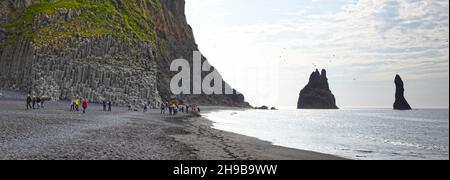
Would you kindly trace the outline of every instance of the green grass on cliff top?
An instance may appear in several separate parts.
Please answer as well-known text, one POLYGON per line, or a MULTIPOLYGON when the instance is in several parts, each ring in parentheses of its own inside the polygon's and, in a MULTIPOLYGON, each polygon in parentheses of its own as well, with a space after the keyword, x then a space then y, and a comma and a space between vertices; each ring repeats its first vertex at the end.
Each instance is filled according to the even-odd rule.
POLYGON ((153 17, 162 11, 159 0, 61 0, 57 1, 53 0, 34 0, 32 5, 27 8, 20 16, 6 24, 0 24, 0 26, 15 33, 5 42, 15 42, 18 37, 32 38, 33 44, 38 47, 44 45, 52 44, 61 40, 76 36, 88 38, 95 36, 112 35, 130 43, 142 42, 154 44, 156 40, 156 35, 153 17), (43 20, 42 16, 50 16, 60 13, 63 9, 74 9, 82 13, 68 20, 63 17, 53 18, 52 22, 45 25, 36 27, 35 20, 43 20))

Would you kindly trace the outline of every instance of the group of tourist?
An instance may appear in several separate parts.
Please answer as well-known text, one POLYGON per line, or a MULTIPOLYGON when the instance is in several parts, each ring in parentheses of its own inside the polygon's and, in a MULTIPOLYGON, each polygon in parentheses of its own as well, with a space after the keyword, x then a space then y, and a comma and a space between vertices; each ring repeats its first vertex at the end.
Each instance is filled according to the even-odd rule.
MULTIPOLYGON (((74 97, 73 97, 70 104, 71 104, 70 112, 71 111, 79 111, 79 108, 81 102, 81 104, 82 112, 85 113, 88 107, 88 100, 83 98, 79 98, 78 96, 74 97)), ((112 102, 110 101, 103 101, 102 103, 103 107, 103 111, 106 112, 111 112, 112 110, 112 102)))
POLYGON ((44 108, 44 105, 45 99, 38 96, 35 96, 27 95, 26 102, 26 106, 27 110, 33 109, 37 109, 44 108))
MULTIPOLYGON (((74 96, 69 100, 67 101, 70 109, 70 112, 79 112, 80 110, 84 113, 86 113, 88 106, 88 100, 79 96, 74 96)), ((26 106, 27 110, 32 109, 37 109, 44 108, 44 102, 50 100, 50 98, 46 97, 35 96, 27 95, 26 102, 26 106)), ((111 101, 105 102, 107 101, 103 101, 103 111, 106 111, 111 112, 112 108, 112 103, 111 101)))
POLYGON ((179 108, 179 107, 176 103, 172 102, 173 103, 165 102, 166 103, 162 102, 160 104, 161 111, 161 114, 166 114, 167 109, 169 111, 169 115, 174 115, 178 114, 179 108))
POLYGON ((173 102, 172 103, 166 102, 161 102, 160 105, 161 110, 160 114, 166 114, 166 111, 169 111, 169 115, 176 115, 180 112, 184 113, 197 112, 199 113, 200 112, 200 108, 196 105, 178 105, 177 103, 173 102))
MULTIPOLYGON (((175 102, 168 103, 170 102, 160 102, 161 114, 166 114, 167 110, 169 115, 173 116, 179 113, 200 113, 200 108, 196 105, 180 105, 175 102)), ((80 110, 84 113, 86 113, 88 106, 88 100, 79 96, 74 96, 68 101, 70 109, 70 112, 79 112, 80 110)), ((26 104, 27 109, 37 109, 44 108, 44 101, 48 99, 43 97, 27 95, 26 104)), ((103 111, 112 112, 112 101, 103 101, 102 103, 103 107, 103 111)), ((143 108, 144 113, 148 111, 149 105, 144 103, 143 108)), ((133 111, 131 104, 127 106, 129 111, 133 111)), ((133 110, 137 112, 137 109, 133 110)))
POLYGON ((103 106, 103 111, 104 111, 107 112, 105 111, 111 112, 112 110, 112 102, 110 101, 104 101, 102 102, 103 106))
POLYGON ((76 112, 80 111, 80 104, 81 106, 83 114, 84 112, 85 114, 88 106, 88 102, 87 99, 83 98, 81 98, 78 96, 74 96, 71 98, 70 105, 70 111, 72 112, 76 112))

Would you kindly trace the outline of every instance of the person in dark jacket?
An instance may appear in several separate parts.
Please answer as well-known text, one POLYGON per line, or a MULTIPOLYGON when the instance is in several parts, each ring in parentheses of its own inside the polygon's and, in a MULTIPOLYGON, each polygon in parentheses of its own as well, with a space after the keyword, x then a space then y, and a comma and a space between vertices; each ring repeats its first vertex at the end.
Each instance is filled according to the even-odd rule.
POLYGON ((148 108, 148 105, 146 104, 144 104, 144 110, 143 111, 144 113, 147 112, 148 108))
POLYGON ((46 100, 44 97, 41 97, 41 101, 40 105, 43 110, 44 108, 44 104, 46 100))
POLYGON ((107 105, 107 102, 105 101, 103 101, 103 111, 105 111, 106 113, 107 109, 107 107, 106 109, 107 105))
POLYGON ((110 100, 108 103, 108 112, 111 112, 112 111, 111 107, 112 109, 112 102, 110 100))
POLYGON ((30 95, 28 95, 26 101, 27 110, 32 109, 31 103, 32 101, 32 99, 30 95))
POLYGON ((39 96, 37 97, 36 98, 37 109, 40 109, 41 103, 41 98, 39 96))
POLYGON ((32 108, 35 109, 36 102, 36 98, 37 97, 33 96, 32 101, 32 108))
POLYGON ((162 103, 160 104, 161 112, 160 114, 165 114, 166 110, 166 108, 165 103, 162 103))

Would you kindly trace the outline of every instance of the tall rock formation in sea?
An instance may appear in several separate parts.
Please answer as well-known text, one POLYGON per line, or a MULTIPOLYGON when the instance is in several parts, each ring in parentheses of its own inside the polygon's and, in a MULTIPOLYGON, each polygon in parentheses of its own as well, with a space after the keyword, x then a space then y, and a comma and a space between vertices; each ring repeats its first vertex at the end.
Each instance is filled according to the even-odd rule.
POLYGON ((315 69, 317 70, 311 74, 309 81, 305 88, 301 91, 297 106, 298 109, 337 109, 335 97, 332 93, 329 87, 328 81, 327 74, 324 68, 320 74, 319 69, 315 69))
POLYGON ((404 83, 400 75, 396 75, 395 80, 396 90, 395 97, 394 110, 412 110, 411 106, 409 104, 404 96, 405 89, 404 88, 404 83))
POLYGON ((198 50, 191 27, 188 25, 185 14, 185 0, 26 0, 1 0, 0 5, 0 88, 28 92, 38 95, 50 96, 54 99, 66 99, 78 95, 85 97, 91 102, 99 102, 103 100, 110 100, 118 104, 141 104, 148 101, 154 102, 174 98, 190 103, 218 105, 249 106, 244 100, 244 96, 237 93, 230 95, 191 95, 175 96, 171 93, 169 85, 171 77, 177 72, 170 72, 170 65, 172 60, 180 58, 191 60, 193 52, 198 50))

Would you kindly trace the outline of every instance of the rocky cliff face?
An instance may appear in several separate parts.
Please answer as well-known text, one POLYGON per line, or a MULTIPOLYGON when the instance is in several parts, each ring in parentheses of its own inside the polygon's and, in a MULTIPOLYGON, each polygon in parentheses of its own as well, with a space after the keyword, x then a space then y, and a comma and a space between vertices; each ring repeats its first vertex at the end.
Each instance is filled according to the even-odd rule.
POLYGON ((405 89, 404 88, 404 83, 402 79, 399 75, 396 75, 395 80, 396 90, 394 108, 396 110, 412 110, 411 106, 409 104, 404 96, 405 89))
POLYGON ((337 109, 335 97, 332 93, 329 87, 327 75, 325 70, 323 69, 321 73, 316 69, 316 71, 312 73, 310 77, 309 82, 304 89, 300 92, 300 96, 298 102, 298 106, 297 104, 298 109, 337 109))
POLYGON ((184 12, 185 4, 184 0, 43 0, 0 0, 0 88, 28 92, 38 95, 50 96, 54 99, 66 99, 76 95, 88 98, 90 102, 98 102, 104 100, 110 100, 118 104, 141 104, 149 101, 153 102, 175 98, 191 103, 218 105, 232 105, 245 106, 244 97, 240 95, 225 95, 173 96, 170 91, 169 83, 174 72, 169 71, 171 61, 177 58, 192 59, 192 51, 198 50, 191 28, 188 24, 184 12))

